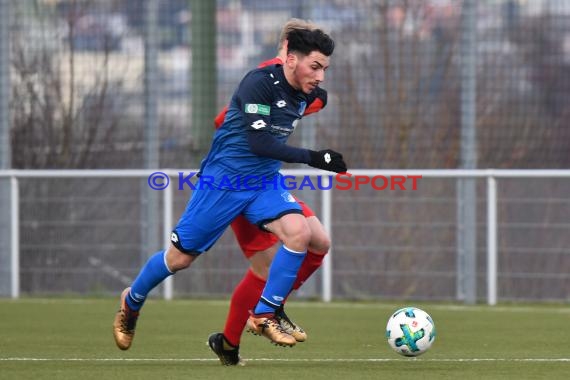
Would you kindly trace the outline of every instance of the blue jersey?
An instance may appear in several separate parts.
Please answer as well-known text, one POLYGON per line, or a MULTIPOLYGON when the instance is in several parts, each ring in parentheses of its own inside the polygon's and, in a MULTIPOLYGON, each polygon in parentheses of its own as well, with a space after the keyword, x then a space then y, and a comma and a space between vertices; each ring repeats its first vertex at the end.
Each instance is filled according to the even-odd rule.
POLYGON ((224 122, 216 132, 210 151, 202 163, 201 170, 202 177, 213 178, 214 187, 223 187, 229 183, 234 184, 246 178, 252 178, 247 183, 251 185, 275 178, 283 162, 308 162, 309 154, 307 150, 287 146, 287 153, 275 157, 263 156, 253 153, 249 137, 259 135, 269 139, 278 151, 284 147, 289 137, 293 133, 307 106, 315 98, 291 87, 286 79, 281 65, 273 65, 250 71, 242 80, 232 98, 224 122))

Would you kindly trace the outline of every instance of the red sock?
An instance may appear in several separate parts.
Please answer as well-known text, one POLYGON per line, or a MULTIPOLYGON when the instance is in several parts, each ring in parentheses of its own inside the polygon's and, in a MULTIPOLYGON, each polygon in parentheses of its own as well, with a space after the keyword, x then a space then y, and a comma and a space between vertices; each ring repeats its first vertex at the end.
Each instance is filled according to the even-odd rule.
POLYGON ((299 289, 306 280, 321 266, 325 256, 324 254, 319 254, 309 251, 308 251, 304 260, 298 272, 297 277, 293 285, 293 289, 295 290, 299 289))
POLYGON ((266 281, 258 276, 249 269, 240 282, 235 288, 230 302, 230 306, 223 334, 228 342, 234 346, 238 346, 240 342, 242 333, 249 316, 249 311, 255 307, 260 298, 266 283, 266 281))

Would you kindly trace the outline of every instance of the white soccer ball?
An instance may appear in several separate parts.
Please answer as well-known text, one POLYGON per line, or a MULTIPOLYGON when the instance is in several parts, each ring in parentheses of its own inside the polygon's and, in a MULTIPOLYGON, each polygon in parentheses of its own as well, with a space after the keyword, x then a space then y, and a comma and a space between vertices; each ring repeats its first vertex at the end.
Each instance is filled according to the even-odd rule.
POLYGON ((411 357, 420 355, 426 352, 432 345, 435 339, 436 333, 435 325, 433 320, 427 312, 415 307, 406 307, 398 310, 392 314, 388 321, 386 329, 386 337, 391 348, 399 354, 411 357))

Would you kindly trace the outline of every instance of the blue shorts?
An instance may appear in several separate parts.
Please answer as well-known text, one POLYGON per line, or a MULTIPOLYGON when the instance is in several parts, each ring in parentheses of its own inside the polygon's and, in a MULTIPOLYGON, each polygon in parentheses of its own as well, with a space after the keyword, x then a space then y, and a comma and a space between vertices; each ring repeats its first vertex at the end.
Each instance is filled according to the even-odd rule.
POLYGON ((193 194, 171 235, 171 242, 176 248, 185 253, 198 255, 210 249, 221 236, 225 230, 238 215, 243 214, 248 221, 261 227, 265 224, 286 214, 295 213, 302 214, 302 208, 288 191, 281 188, 250 191, 239 191, 215 189, 197 189, 193 193, 193 194))

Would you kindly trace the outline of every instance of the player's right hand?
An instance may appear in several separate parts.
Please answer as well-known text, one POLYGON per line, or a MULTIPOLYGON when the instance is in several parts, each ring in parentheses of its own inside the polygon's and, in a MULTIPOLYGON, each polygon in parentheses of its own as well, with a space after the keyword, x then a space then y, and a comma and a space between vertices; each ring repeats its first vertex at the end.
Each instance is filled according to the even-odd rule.
POLYGON ((317 151, 309 150, 310 156, 310 160, 308 164, 313 167, 321 169, 338 173, 343 173, 347 171, 347 166, 343 158, 342 154, 330 149, 324 149, 326 150, 317 151))

